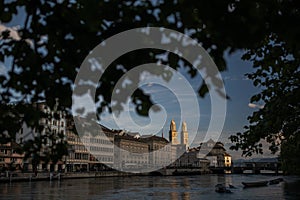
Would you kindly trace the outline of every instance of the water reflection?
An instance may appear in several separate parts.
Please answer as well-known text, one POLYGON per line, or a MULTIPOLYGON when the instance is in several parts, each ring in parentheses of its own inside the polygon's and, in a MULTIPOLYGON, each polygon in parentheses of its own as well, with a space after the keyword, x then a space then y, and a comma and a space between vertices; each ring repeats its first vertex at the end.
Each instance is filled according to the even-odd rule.
POLYGON ((171 193, 170 191, 170 196, 171 198, 169 199, 173 200, 177 200, 179 195, 178 196, 178 192, 176 190, 177 186, 177 182, 176 179, 172 179, 174 180, 171 180, 171 188, 173 189, 171 193))
POLYGON ((119 177, 88 179, 66 180, 59 181, 31 182, 5 184, 1 184, 0 191, 0 199, 42 199, 40 200, 49 199, 123 199, 169 199, 174 200, 181 199, 188 200, 205 198, 204 199, 254 199, 300 199, 300 193, 299 189, 300 183, 300 177, 284 177, 285 182, 276 185, 272 185, 265 187, 258 188, 244 189, 241 184, 242 181, 248 181, 269 180, 273 177, 258 175, 247 176, 239 175, 204 175, 200 176, 180 176, 158 177, 149 177, 145 176, 137 177, 119 177), (218 183, 224 183, 227 185, 231 184, 237 187, 231 195, 219 194, 214 191, 214 186, 218 183))

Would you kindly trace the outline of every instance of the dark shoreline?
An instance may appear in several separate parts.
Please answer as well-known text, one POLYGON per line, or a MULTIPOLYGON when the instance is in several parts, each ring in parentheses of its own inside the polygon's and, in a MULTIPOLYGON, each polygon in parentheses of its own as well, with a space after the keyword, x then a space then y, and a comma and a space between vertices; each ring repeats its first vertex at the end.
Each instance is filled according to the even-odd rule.
MULTIPOLYGON (((153 172, 143 173, 133 173, 117 171, 100 171, 96 172, 83 172, 53 173, 52 178, 50 174, 51 173, 38 173, 37 176, 34 176, 34 173, 14 173, 14 176, 6 177, 0 177, 0 183, 23 182, 49 181, 61 181, 65 179, 78 179, 95 178, 116 177, 142 176, 183 176, 196 175, 198 176, 206 174, 217 175, 219 174, 214 173, 197 173, 193 172, 189 173, 186 171, 182 171, 182 173, 178 173, 166 174, 165 175, 158 173, 153 172)), ((262 175, 267 175, 276 177, 279 176, 283 176, 283 174, 259 174, 262 175)), ((230 173, 232 174, 222 174, 225 175, 234 175, 234 173, 230 173)), ((243 174, 246 175, 258 175, 256 174, 243 174)))
POLYGON ((81 179, 90 178, 111 177, 117 177, 138 176, 144 176, 148 174, 142 174, 128 173, 116 171, 105 171, 103 172, 89 172, 69 173, 53 173, 53 175, 50 175, 50 173, 38 173, 37 176, 34 176, 34 173, 14 173, 15 176, 5 177, 0 177, 0 185, 1 183, 22 182, 26 182, 47 181, 60 181, 66 179, 81 179))

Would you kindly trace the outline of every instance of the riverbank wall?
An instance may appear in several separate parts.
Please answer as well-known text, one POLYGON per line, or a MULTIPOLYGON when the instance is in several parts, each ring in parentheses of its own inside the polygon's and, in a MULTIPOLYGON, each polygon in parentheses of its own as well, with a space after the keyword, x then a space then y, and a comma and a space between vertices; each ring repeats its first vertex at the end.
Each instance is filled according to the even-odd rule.
MULTIPOLYGON (((100 172, 82 172, 76 173, 78 172, 72 173, 39 173, 35 175, 34 173, 11 173, 4 177, 0 177, 0 183, 19 182, 43 181, 54 181, 66 179, 77 179, 88 178, 109 177, 120 177, 133 176, 138 174, 117 171, 102 171, 100 172)), ((139 174, 140 175, 148 175, 146 174, 139 174)))
POLYGON ((36 174, 32 173, 27 173, 15 172, 11 173, 7 172, 0 177, 0 183, 19 182, 23 181, 27 182, 36 181, 51 181, 67 179, 76 179, 89 178, 112 177, 116 177, 139 176, 162 176, 185 175, 197 175, 211 173, 208 171, 197 169, 161 169, 156 171, 142 173, 134 171, 132 173, 113 170, 111 171, 106 171, 84 172, 65 172, 61 173, 57 172, 56 173, 52 172, 40 172, 36 174))

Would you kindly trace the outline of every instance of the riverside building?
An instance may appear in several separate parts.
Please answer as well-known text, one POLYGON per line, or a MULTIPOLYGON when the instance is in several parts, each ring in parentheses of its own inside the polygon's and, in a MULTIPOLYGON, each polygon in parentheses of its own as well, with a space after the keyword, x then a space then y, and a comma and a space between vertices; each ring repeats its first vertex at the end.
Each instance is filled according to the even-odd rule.
MULTIPOLYGON (((58 102, 57 102, 55 110, 51 110, 49 106, 47 106, 43 101, 38 103, 34 103, 32 106, 36 107, 42 113, 38 123, 43 126, 43 130, 41 131, 29 127, 24 123, 20 131, 16 135, 16 143, 22 145, 27 142, 36 138, 40 138, 43 140, 41 144, 41 148, 39 150, 39 155, 42 159, 46 154, 51 152, 52 147, 65 142, 66 138, 66 116, 65 112, 57 110, 58 102)), ((51 163, 53 162, 46 163, 40 162, 33 165, 32 162, 33 157, 28 159, 23 161, 22 165, 22 169, 25 171, 37 170, 40 171, 44 170, 51 171, 63 170, 65 166, 62 160, 57 163, 51 163)))

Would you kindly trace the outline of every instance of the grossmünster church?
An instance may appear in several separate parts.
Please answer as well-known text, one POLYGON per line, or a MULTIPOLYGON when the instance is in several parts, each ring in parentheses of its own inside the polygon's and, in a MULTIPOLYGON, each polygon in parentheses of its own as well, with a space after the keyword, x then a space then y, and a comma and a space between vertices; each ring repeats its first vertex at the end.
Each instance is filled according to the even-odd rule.
POLYGON ((174 120, 172 119, 170 124, 169 139, 169 140, 172 144, 173 145, 177 145, 181 144, 182 145, 186 145, 186 148, 188 148, 188 134, 186 122, 183 122, 182 125, 182 129, 180 135, 180 142, 178 139, 178 133, 176 128, 176 124, 174 120))
POLYGON ((169 142, 171 143, 172 149, 172 160, 174 161, 181 155, 188 150, 189 146, 188 139, 188 134, 186 122, 183 122, 182 125, 180 135, 180 141, 178 138, 178 133, 176 128, 176 124, 174 120, 172 119, 170 124, 169 137, 169 142))

